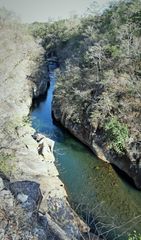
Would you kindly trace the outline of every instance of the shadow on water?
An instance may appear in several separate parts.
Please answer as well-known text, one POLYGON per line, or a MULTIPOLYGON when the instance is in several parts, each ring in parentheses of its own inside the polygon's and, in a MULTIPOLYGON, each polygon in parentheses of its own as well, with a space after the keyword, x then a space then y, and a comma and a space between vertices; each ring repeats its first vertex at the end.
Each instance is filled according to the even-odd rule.
MULTIPOLYGON (((46 93, 42 95, 36 99, 33 99, 31 110, 32 111, 33 111, 40 106, 41 103, 46 101, 47 97, 47 91, 46 93)), ((48 87, 49 89, 49 86, 48 87)))
POLYGON ((120 178, 125 182, 126 182, 127 185, 130 185, 128 186, 134 189, 136 189, 136 192, 137 190, 140 194, 140 190, 136 188, 135 184, 132 178, 130 177, 123 171, 114 165, 112 163, 111 165, 113 169, 117 174, 119 178, 120 178))
POLYGON ((31 114, 33 127, 38 131, 46 135, 55 140, 55 145, 54 152, 56 160, 56 165, 59 171, 60 176, 64 183, 70 200, 72 204, 75 203, 74 208, 81 214, 82 214, 90 225, 93 223, 92 221, 94 218, 97 228, 104 232, 107 239, 114 240, 114 239, 127 240, 127 232, 131 232, 132 230, 136 230, 141 233, 141 192, 138 191, 125 181, 125 177, 118 171, 113 170, 112 166, 103 162, 96 157, 94 155, 91 151, 72 136, 64 129, 60 125, 55 123, 52 117, 52 102, 53 94, 56 78, 54 68, 50 70, 50 86, 48 90, 47 96, 44 100, 39 102, 33 109, 31 114))

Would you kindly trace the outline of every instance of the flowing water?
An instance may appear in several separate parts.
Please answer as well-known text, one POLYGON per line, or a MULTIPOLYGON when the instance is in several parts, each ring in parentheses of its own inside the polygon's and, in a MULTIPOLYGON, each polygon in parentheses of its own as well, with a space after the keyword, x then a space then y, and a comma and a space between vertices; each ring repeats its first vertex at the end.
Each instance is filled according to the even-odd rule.
POLYGON ((110 240, 117 239, 123 240, 128 239, 127 233, 136 230, 141 233, 141 192, 137 190, 117 174, 110 165, 105 163, 100 160, 86 147, 69 134, 68 132, 53 122, 52 115, 51 105, 56 78, 54 70, 50 66, 50 86, 45 100, 39 103, 36 103, 31 114, 33 127, 51 138, 55 141, 54 153, 56 158, 56 165, 60 173, 60 177, 63 181, 66 187, 70 202, 75 203, 75 208, 77 205, 77 210, 86 213, 88 223, 90 223, 92 219, 92 215, 89 214, 90 211, 95 217, 96 225, 110 240))

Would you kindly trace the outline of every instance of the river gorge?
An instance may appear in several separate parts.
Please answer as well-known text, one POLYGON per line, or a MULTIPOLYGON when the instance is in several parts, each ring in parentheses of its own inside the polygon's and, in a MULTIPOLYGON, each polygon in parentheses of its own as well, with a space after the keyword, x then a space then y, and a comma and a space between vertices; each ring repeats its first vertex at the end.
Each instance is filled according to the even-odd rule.
POLYGON ((54 122, 52 115, 52 102, 55 83, 57 81, 54 68, 50 66, 49 77, 50 75, 50 86, 48 90, 47 95, 44 100, 35 102, 31 113, 32 125, 35 130, 44 134, 55 141, 54 153, 56 160, 56 165, 59 171, 61 179, 65 185, 70 202, 77 212, 83 216, 90 226, 93 226, 94 219, 98 230, 109 239, 118 239, 123 240, 127 239, 127 234, 134 230, 141 232, 141 213, 140 204, 141 192, 125 179, 125 176, 123 176, 113 169, 111 165, 101 161, 85 146, 70 134, 61 126, 54 122))
POLYGON ((0 240, 110 240, 141 240, 141 120, 141 65, 140 56, 141 36, 140 25, 141 7, 140 0, 116 1, 99 14, 94 7, 94 11, 83 16, 73 16, 67 19, 50 20, 46 22, 21 23, 15 14, 4 8, 0 8, 0 160, 0 240))

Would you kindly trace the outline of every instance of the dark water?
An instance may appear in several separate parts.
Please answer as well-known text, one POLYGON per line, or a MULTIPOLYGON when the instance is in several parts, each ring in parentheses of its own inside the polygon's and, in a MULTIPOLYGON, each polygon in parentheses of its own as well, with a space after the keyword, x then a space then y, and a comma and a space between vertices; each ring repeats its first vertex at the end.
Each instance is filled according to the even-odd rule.
POLYGON ((51 113, 51 105, 54 87, 56 79, 54 71, 50 68, 50 80, 51 82, 46 99, 35 107, 32 112, 32 124, 35 129, 45 134, 56 141, 54 152, 56 159, 56 164, 60 174, 60 176, 64 183, 70 199, 70 201, 75 203, 75 206, 79 212, 87 213, 87 221, 90 223, 92 219, 89 213, 90 212, 94 214, 98 228, 103 232, 108 239, 118 239, 123 240, 128 239, 127 234, 128 233, 136 230, 141 233, 141 193, 117 175, 110 165, 106 164, 93 155, 86 147, 70 135, 68 132, 54 124, 51 113))

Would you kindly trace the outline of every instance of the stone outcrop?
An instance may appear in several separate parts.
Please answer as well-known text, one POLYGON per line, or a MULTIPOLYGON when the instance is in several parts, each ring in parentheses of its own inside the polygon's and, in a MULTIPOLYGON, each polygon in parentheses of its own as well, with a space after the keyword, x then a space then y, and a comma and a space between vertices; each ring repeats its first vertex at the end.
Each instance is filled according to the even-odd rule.
POLYGON ((22 239, 24 240, 29 239, 38 239, 45 240, 49 238, 47 238, 48 232, 48 225, 47 218, 42 214, 38 212, 39 204, 42 198, 41 192, 39 186, 36 182, 28 181, 20 181, 11 183, 9 180, 5 180, 3 175, 0 174, 0 200, 1 204, 0 209, 0 239, 13 239, 17 240, 22 239))

